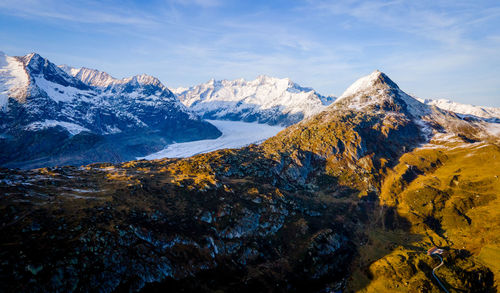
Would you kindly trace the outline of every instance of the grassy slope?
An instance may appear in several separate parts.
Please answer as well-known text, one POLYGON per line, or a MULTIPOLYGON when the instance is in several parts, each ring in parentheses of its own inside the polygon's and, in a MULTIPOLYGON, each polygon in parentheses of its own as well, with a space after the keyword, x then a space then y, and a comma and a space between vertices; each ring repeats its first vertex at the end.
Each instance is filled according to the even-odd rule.
POLYGON ((485 284, 473 278, 473 274, 482 274, 482 281, 486 282, 492 276, 488 269, 495 275, 495 286, 499 286, 500 234, 500 178, 500 149, 497 145, 481 143, 466 144, 450 140, 448 142, 436 141, 426 147, 417 149, 402 156, 398 165, 388 172, 381 191, 381 204, 395 207, 398 215, 407 221, 411 227, 408 232, 398 227, 392 230, 385 228, 382 213, 369 230, 367 245, 359 247, 360 255, 353 267, 354 272, 349 285, 351 290, 363 292, 404 292, 408 291, 441 292, 432 279, 430 270, 440 262, 426 255, 426 250, 436 245, 447 248, 448 252, 445 258, 445 266, 439 269, 438 273, 449 289, 483 291, 485 284))

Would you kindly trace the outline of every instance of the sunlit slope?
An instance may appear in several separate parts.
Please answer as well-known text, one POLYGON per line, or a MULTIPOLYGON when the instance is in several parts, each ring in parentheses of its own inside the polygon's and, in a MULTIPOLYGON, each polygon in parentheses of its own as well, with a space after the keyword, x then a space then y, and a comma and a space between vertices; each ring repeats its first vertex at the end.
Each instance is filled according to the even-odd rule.
POLYGON ((375 225, 369 235, 368 245, 360 249, 360 259, 358 264, 364 265, 367 270, 363 271, 356 268, 351 285, 352 289, 366 292, 397 291, 404 292, 408 290, 427 292, 440 292, 438 285, 432 278, 430 270, 440 262, 426 255, 426 250, 434 246, 445 247, 449 252, 445 258, 445 265, 439 269, 438 274, 449 289, 484 292, 486 283, 494 276, 497 287, 499 283, 500 237, 500 180, 500 149, 497 145, 479 142, 466 144, 457 137, 437 137, 428 144, 402 156, 398 165, 389 171, 382 187, 380 197, 381 205, 395 208, 401 221, 388 221, 387 216, 376 220, 382 225, 375 225), (385 227, 389 222, 394 227, 385 227), (387 254, 380 258, 385 249, 387 254), (479 279, 472 277, 479 274, 479 279))

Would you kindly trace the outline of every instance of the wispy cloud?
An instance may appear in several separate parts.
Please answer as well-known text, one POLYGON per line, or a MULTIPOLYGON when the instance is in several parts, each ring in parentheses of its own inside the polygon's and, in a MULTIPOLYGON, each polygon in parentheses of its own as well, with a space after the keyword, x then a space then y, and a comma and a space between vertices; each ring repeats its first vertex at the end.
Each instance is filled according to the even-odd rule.
POLYGON ((43 1, 25 0, 20 1, 14 0, 5 0, 0 3, 0 8, 4 13, 27 18, 50 19, 78 23, 107 24, 114 24, 132 26, 143 26, 148 27, 160 24, 152 15, 138 13, 129 9, 125 9, 120 6, 112 5, 106 5, 105 3, 97 1, 87 1, 84 5, 71 1, 61 1, 47 0, 43 1))
POLYGON ((385 70, 417 94, 432 97, 433 92, 463 99, 472 92, 466 88, 480 88, 485 100, 500 99, 496 85, 487 76, 496 76, 499 81, 500 55, 500 4, 492 0, 467 1, 463 0, 384 1, 380 0, 365 1, 357 0, 330 1, 324 0, 282 1, 180 0, 151 0, 146 3, 141 1, 95 0, 58 1, 54 0, 5 0, 0 2, 0 14, 24 20, 31 25, 29 31, 21 31, 15 27, 2 28, 0 36, 9 48, 22 48, 61 57, 64 63, 94 67, 109 71, 118 77, 143 72, 158 76, 169 85, 192 85, 212 78, 252 78, 259 74, 267 74, 291 78, 306 86, 311 86, 325 93, 338 95, 355 79, 376 69, 385 70), (83 60, 86 64, 75 64, 71 60, 71 54, 88 56, 74 58, 75 62, 83 60))

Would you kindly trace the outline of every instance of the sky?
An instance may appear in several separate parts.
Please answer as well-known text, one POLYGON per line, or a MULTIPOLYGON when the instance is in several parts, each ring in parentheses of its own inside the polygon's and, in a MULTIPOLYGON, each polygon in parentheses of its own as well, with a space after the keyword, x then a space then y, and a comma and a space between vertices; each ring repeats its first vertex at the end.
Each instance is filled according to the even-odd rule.
POLYGON ((207 0, 109 1, 1 0, 0 5, 0 50, 15 56, 36 52, 57 64, 99 69, 119 78, 145 73, 157 77, 168 87, 190 86, 205 82, 211 79, 253 79, 262 74, 283 78, 287 77, 302 86, 313 88, 322 94, 338 96, 355 80, 377 69, 383 71, 406 92, 424 98, 445 98, 468 104, 500 107, 500 1, 427 0, 411 1, 388 1, 260 0, 245 1, 223 0, 207 0))

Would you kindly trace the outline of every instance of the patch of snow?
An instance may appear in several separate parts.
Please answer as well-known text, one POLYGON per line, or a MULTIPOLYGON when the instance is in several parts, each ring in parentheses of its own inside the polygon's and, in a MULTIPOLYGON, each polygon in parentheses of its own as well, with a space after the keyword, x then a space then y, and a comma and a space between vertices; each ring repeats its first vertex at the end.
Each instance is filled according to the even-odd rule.
POLYGON ((65 190, 81 193, 94 193, 101 192, 101 190, 89 189, 70 188, 64 188, 65 190))
POLYGON ((107 125, 106 128, 106 133, 109 134, 114 134, 122 132, 122 130, 117 127, 113 125, 113 126, 111 125, 107 125))
POLYGON ((7 106, 9 97, 16 98, 22 98, 26 93, 29 83, 29 78, 24 68, 24 64, 19 60, 17 58, 8 56, 0 51, 0 111, 5 111, 7 106))
POLYGON ((416 124, 419 126, 421 130, 423 135, 425 136, 426 140, 427 141, 431 140, 433 136, 433 129, 429 124, 429 123, 423 120, 415 119, 417 120, 413 120, 415 124, 416 124))
POLYGON ((265 124, 249 123, 236 121, 206 120, 218 128, 223 133, 218 139, 203 140, 181 143, 175 143, 160 151, 139 159, 153 160, 151 159, 187 157, 202 153, 206 153, 220 149, 231 148, 238 148, 255 143, 259 143, 270 137, 275 135, 284 128, 280 126, 272 126, 265 124))
POLYGON ((92 93, 89 91, 82 90, 72 87, 68 87, 49 81, 44 78, 39 76, 34 78, 37 86, 45 92, 46 92, 48 96, 57 102, 69 102, 75 99, 82 97, 88 96, 92 93))
POLYGON ((75 68, 64 64, 57 66, 60 68, 68 74, 74 77, 81 69, 82 68, 75 68))
POLYGON ((169 88, 171 92, 177 95, 178 95, 182 94, 186 92, 191 88, 185 87, 179 87, 177 88, 169 88))
POLYGON ((75 135, 83 131, 91 131, 86 128, 80 125, 73 123, 61 121, 51 120, 46 120, 42 122, 35 122, 30 124, 26 126, 26 130, 37 130, 60 126, 66 129, 70 134, 75 135))
POLYGON ((485 127, 485 130, 490 134, 494 136, 496 136, 500 137, 500 123, 487 123, 485 127))

